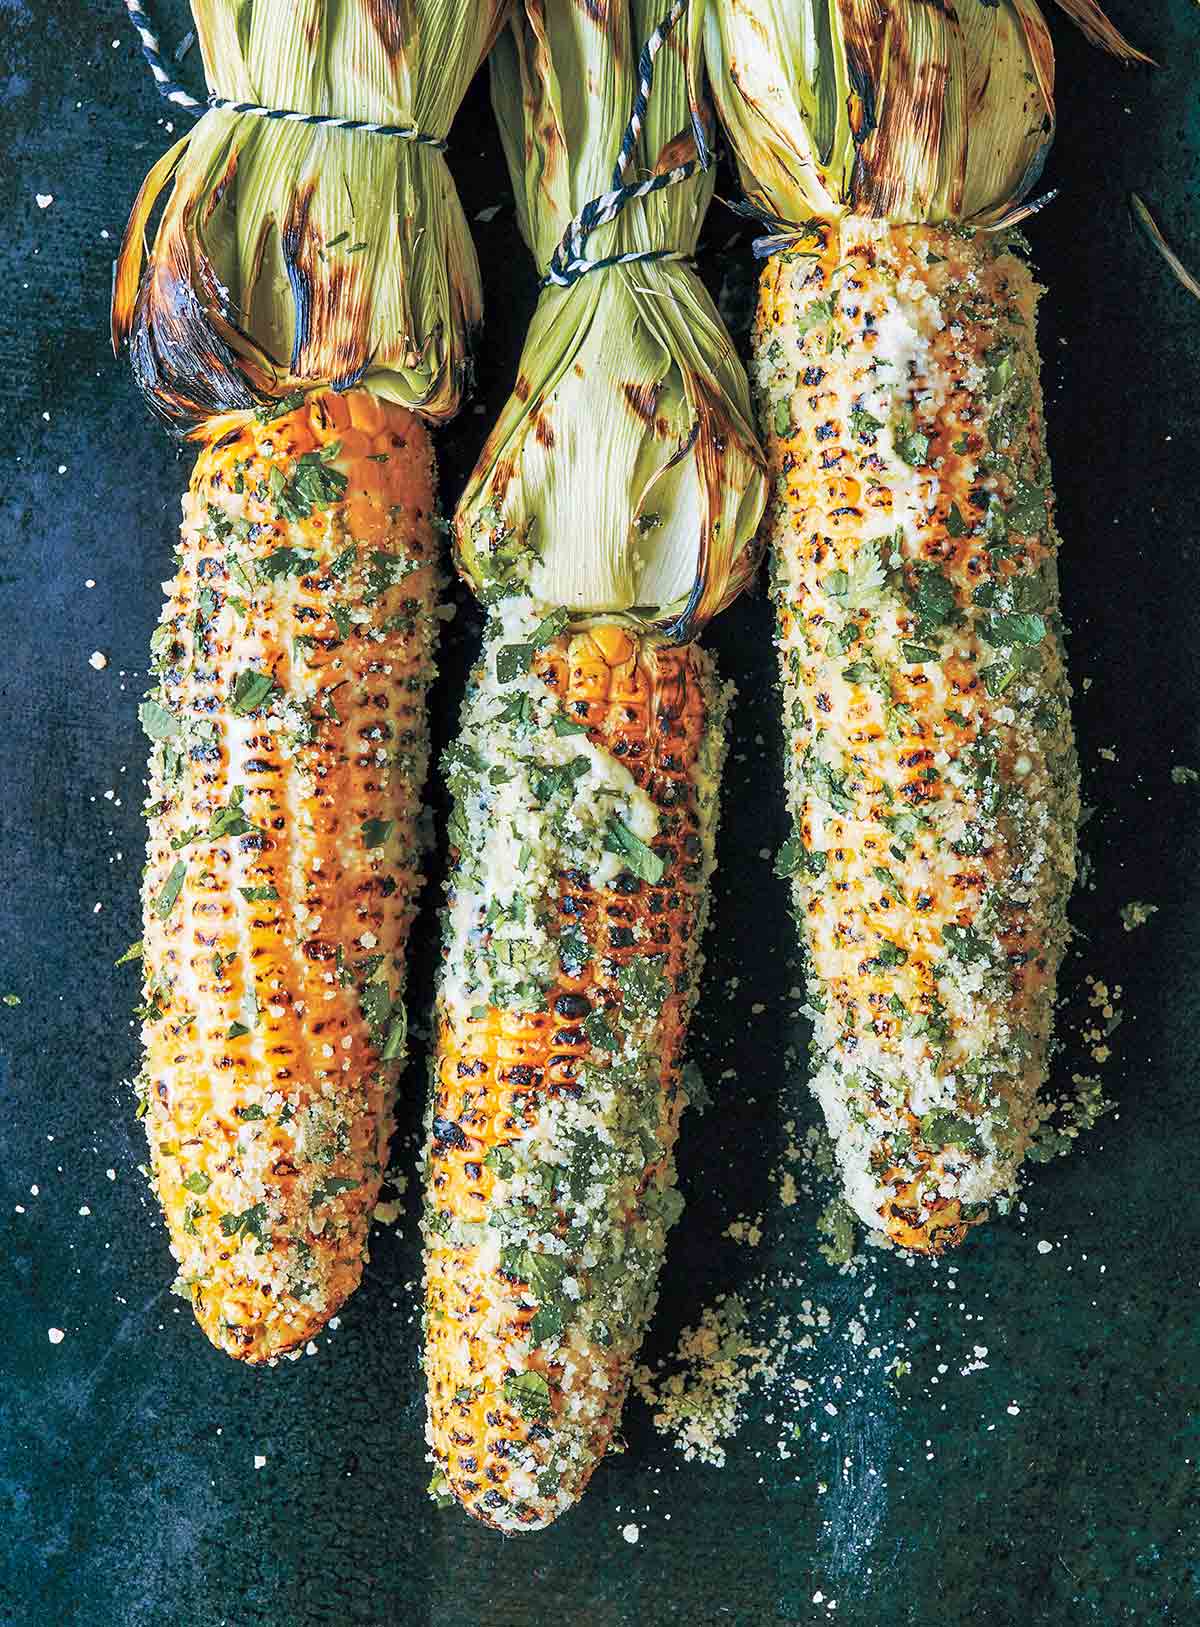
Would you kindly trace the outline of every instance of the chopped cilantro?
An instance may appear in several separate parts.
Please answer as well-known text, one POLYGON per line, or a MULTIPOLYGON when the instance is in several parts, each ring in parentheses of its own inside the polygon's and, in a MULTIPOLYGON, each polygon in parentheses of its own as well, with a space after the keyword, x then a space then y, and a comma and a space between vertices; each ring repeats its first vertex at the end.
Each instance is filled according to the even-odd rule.
POLYGON ((591 960, 591 948, 580 926, 572 924, 560 929, 557 940, 559 959, 565 971, 571 976, 578 976, 591 960))
POLYGON ((943 928, 942 937, 947 951, 954 959, 967 964, 988 962, 991 958, 991 952, 987 942, 973 927, 949 923, 943 928))
POLYGON ((263 558, 255 562, 256 573, 262 582, 274 582, 294 576, 300 576, 314 570, 318 562, 315 555, 286 546, 274 550, 263 558))
POLYGON ((165 920, 170 914, 180 894, 186 872, 186 861, 180 859, 173 867, 152 905, 155 913, 161 920, 165 920))
POLYGON ((358 1188, 361 1183, 355 1178, 331 1176, 320 1186, 314 1188, 309 1205, 314 1208, 328 1201, 339 1194, 358 1188))
POLYGON ((496 677, 499 684, 506 684, 531 671, 534 653, 534 647, 531 642, 502 646, 496 653, 496 677))
POLYGON ((357 560, 358 551, 357 544, 352 544, 336 556, 330 567, 331 572, 338 580, 345 581, 353 570, 357 560))
POLYGON ((253 1237, 258 1245, 255 1250, 256 1255, 264 1253, 270 1240, 266 1230, 267 1222, 266 1204, 260 1202, 239 1213, 225 1213, 220 1218, 220 1229, 225 1238, 238 1238, 253 1237))
POLYGON ((251 668, 240 671, 233 683, 230 694, 230 708, 235 716, 248 716, 262 705, 275 687, 274 678, 251 668))
POLYGON ((936 662, 940 660, 940 653, 936 650, 918 644, 907 642, 902 642, 900 648, 905 661, 911 664, 918 664, 928 662, 936 662))
POLYGON ((620 1043, 601 1013, 594 1011, 587 1016, 583 1026, 585 1033, 590 1043, 598 1049, 610 1052, 614 1052, 620 1049, 620 1043))
POLYGON ((605 850, 623 857, 630 872, 639 878, 653 885, 661 882, 665 869, 664 860, 640 838, 615 814, 609 818, 603 846, 605 850))
POLYGON ((541 1420, 549 1418, 551 1411, 551 1399, 548 1384, 543 1375, 535 1371, 527 1371, 506 1377, 503 1387, 504 1399, 523 1416, 541 1420))
POLYGON ((952 583, 937 564, 929 561, 918 561, 914 564, 912 578, 905 590, 907 600, 918 620, 918 631, 925 637, 958 618, 956 595, 952 583))
POLYGON ((305 397, 304 390, 297 390, 267 402, 256 409, 254 415, 259 424, 267 424, 295 410, 303 404, 305 397))
POLYGON ((801 874, 818 877, 825 872, 827 857, 826 852, 807 849, 800 838, 792 837, 785 841, 776 856, 774 872, 777 877, 785 879, 801 874))
POLYGON ((657 1016, 670 992, 669 982, 657 964, 659 957, 646 957, 632 960, 622 965, 617 973, 617 984, 623 998, 623 1009, 633 1017, 657 1016))
POLYGON ((929 436, 917 430, 914 426, 911 415, 905 415, 893 421, 892 430, 893 445, 899 457, 912 467, 919 468, 926 463, 931 443, 929 436))
POLYGON ((920 1134, 928 1146, 935 1147, 951 1144, 973 1149, 979 1146, 976 1127, 970 1119, 944 1108, 936 1108, 922 1115, 920 1122, 920 1134))
POLYGON ((555 764, 533 769, 530 774, 530 785, 537 800, 543 804, 562 791, 573 791, 576 782, 589 772, 590 762, 586 756, 578 756, 563 764, 555 764))
POLYGON ((342 499, 348 483, 348 477, 328 464, 340 448, 332 444, 317 452, 306 452, 300 456, 290 479, 285 479, 283 472, 277 465, 271 468, 268 481, 269 489, 282 517, 289 520, 309 518, 315 509, 327 506, 342 499))
POLYGON ((373 817, 361 823, 360 828, 363 835, 364 843, 367 848, 375 848, 383 846, 393 828, 394 821, 373 817))
POLYGON ((1009 648, 1015 645, 1034 646, 1041 642, 1046 635, 1046 625, 1042 617, 1035 613, 1010 612, 995 614, 985 619, 981 626, 981 632, 990 644, 1002 648, 1009 648))
POLYGON ((879 420, 863 409, 856 407, 851 410, 849 417, 849 425, 852 435, 861 440, 868 440, 884 427, 883 421, 879 420))

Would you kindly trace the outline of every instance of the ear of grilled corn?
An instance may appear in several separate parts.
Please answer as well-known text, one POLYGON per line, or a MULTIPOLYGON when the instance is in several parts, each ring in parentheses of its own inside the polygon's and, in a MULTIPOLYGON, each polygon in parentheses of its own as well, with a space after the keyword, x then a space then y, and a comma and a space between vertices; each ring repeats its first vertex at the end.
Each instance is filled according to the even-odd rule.
POLYGON ((505 630, 494 624, 448 761, 456 803, 428 1161, 426 1304, 429 1438, 436 1467, 434 1489, 455 1496, 481 1521, 505 1530, 542 1527, 579 1498, 619 1419, 638 1346, 653 1306, 666 1233, 683 1204, 674 1188, 673 1144, 684 1098, 679 1055, 697 984, 714 840, 726 701, 708 656, 694 649, 654 651, 613 623, 576 633, 516 615, 508 602, 505 630))
POLYGON ((767 262, 754 338, 769 453, 778 483, 771 518, 794 834, 784 853, 811 959, 810 1002, 817 1007, 813 1085, 837 1143, 849 1201, 862 1219, 915 1249, 936 1251, 956 1242, 1011 1185, 1039 1124, 1056 974, 1068 935, 1065 908, 1073 880, 1078 791, 1060 634, 1055 535, 1034 335, 1036 290, 1024 261, 991 236, 848 219, 767 262))
POLYGON ((766 528, 773 550, 794 834, 781 855, 805 932, 815 1024, 813 1084, 838 1147, 848 1201, 864 1221, 914 1249, 939 1252, 1008 1198, 1041 1120, 1056 976, 1066 940, 1079 795, 1061 640, 1053 511, 1035 338, 1036 290, 1013 233, 1054 131, 1053 51, 1034 0, 968 7, 828 8, 743 7, 737 0, 697 0, 692 21, 754 210, 768 224, 752 368, 774 481, 766 528))
POLYGON ((404 1048, 403 953, 417 887, 416 814, 426 763, 425 706, 435 623, 433 460, 428 428, 456 412, 467 377, 467 346, 481 310, 478 265, 440 144, 509 0, 192 0, 209 90, 234 101, 408 129, 416 138, 212 108, 150 171, 133 208, 115 275, 111 327, 150 406, 203 445, 187 499, 180 566, 155 643, 158 686, 142 712, 152 736, 150 864, 146 882, 146 1104, 154 1170, 184 1288, 210 1338, 234 1355, 261 1362, 306 1340, 358 1283, 391 1122, 391 1073, 404 1048), (148 255, 142 234, 166 184, 172 182, 148 255))
POLYGON ((429 434, 414 415, 357 392, 312 397, 300 408, 264 423, 244 413, 213 424, 186 495, 178 566, 153 643, 156 683, 140 712, 151 741, 148 862, 144 878, 143 1102, 153 1170, 184 1292, 210 1339, 233 1355, 260 1362, 305 1342, 358 1284, 392 1124, 392 1078, 405 1049, 404 948, 420 883, 417 821, 427 764, 425 697, 432 670, 436 557, 429 434))

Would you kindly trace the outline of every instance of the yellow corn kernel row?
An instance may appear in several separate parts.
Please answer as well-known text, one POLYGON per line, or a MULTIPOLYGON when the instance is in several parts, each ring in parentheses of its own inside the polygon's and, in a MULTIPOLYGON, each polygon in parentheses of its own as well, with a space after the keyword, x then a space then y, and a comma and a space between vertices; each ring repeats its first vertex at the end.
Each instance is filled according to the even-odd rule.
POLYGON ((757 383, 775 491, 769 512, 794 834, 781 855, 780 872, 791 875, 808 951, 810 1000, 818 1009, 813 1082, 839 1153, 848 1201, 863 1221, 906 1246, 935 1253, 958 1242, 994 1201, 1004 1206, 1045 1111, 1038 1096, 1046 1070, 1056 975, 1068 934, 1065 908, 1073 881, 1078 785, 1060 633, 1053 500, 1046 457, 1035 333, 1036 288, 1026 265, 1000 236, 845 218, 770 259, 763 274, 755 333, 757 383))
POLYGON ((479 753, 473 775, 455 768, 456 840, 427 1166, 426 1361, 435 1493, 454 1496, 479 1520, 506 1531, 543 1527, 578 1499, 618 1424, 638 1347, 654 1306, 666 1233, 679 1211, 672 1151, 682 1106, 681 1051, 696 991, 713 853, 725 705, 710 659, 696 648, 652 653, 615 625, 559 637, 540 651, 523 689, 492 682, 497 644, 485 646, 484 669, 465 705, 462 744, 479 753), (556 742, 566 754, 584 740, 593 756, 575 801, 546 789, 542 765, 556 742), (511 984, 503 934, 512 899, 537 948, 525 994, 511 984), (611 840, 614 805, 654 821, 643 847, 605 857, 594 836, 611 840), (505 878, 510 824, 517 826, 511 896, 505 878), (500 773, 511 801, 497 803, 491 785, 500 773), (525 850, 552 849, 520 871, 525 850), (519 789, 532 759, 532 800, 519 789))
POLYGON ((211 422, 186 497, 178 565, 152 646, 156 685, 140 712, 151 741, 148 861, 144 881, 143 1104, 154 1178, 185 1293, 210 1340, 231 1355, 258 1363, 304 1343, 358 1285, 392 1125, 393 1063, 404 1053, 404 948, 421 883, 417 823, 427 766, 426 690, 432 675, 437 581, 433 461, 427 431, 413 415, 359 392, 320 395, 266 423, 245 413, 211 422))

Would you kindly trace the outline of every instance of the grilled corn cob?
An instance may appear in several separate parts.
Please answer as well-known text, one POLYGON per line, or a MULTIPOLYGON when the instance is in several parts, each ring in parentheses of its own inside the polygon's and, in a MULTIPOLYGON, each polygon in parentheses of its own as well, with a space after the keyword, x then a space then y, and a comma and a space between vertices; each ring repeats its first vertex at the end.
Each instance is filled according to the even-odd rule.
POLYGON ((708 657, 682 647, 754 574, 766 466, 750 425, 749 385, 715 308, 687 259, 713 189, 696 164, 685 77, 675 28, 684 6, 637 0, 601 7, 526 0, 493 54, 493 95, 524 234, 546 275, 513 390, 454 515, 458 565, 492 611, 481 665, 447 764, 457 803, 427 1170, 426 1353, 434 1489, 500 1530, 545 1526, 580 1497, 618 1422, 638 1346, 652 1310, 666 1234, 678 1210, 672 1152, 682 1100, 680 1057, 696 987, 714 841, 726 702, 708 657))
POLYGON ((611 622, 576 634, 514 622, 508 602, 510 644, 492 640, 465 706, 462 737, 451 753, 456 858, 449 884, 446 973, 440 998, 428 1175, 426 1298, 429 1429, 437 1491, 455 1496, 484 1523, 506 1530, 542 1527, 579 1498, 619 1419, 637 1350, 656 1299, 656 1278, 667 1231, 683 1205, 674 1187, 673 1146, 682 1105, 681 1048, 697 985, 714 843, 726 702, 709 657, 694 649, 654 651, 611 622))
POLYGON ((426 763, 425 695, 432 669, 436 579, 431 426, 456 413, 467 373, 467 344, 481 313, 478 264, 440 145, 469 82, 502 22, 509 0, 414 0, 402 7, 355 0, 191 0, 212 97, 240 104, 213 107, 149 172, 133 209, 115 274, 111 327, 151 408, 203 445, 186 503, 180 566, 154 645, 159 686, 142 711, 152 737, 150 862, 145 883, 146 1066, 141 1077, 154 1170, 185 1292, 213 1342, 237 1357, 262 1362, 307 1340, 358 1284, 391 1124, 391 1072, 404 1052, 404 946, 418 888, 416 818, 426 763), (147 265, 143 232, 170 180, 147 265))
POLYGON ((763 276, 756 338, 769 454, 780 481, 771 523, 795 835, 783 855, 807 938, 817 1004, 813 1086, 836 1141, 853 1209, 901 1244, 935 1252, 956 1242, 1011 1180, 1039 1124, 1056 974, 1066 941, 1079 798, 1059 625, 1053 522, 1034 334, 1035 288, 1026 265, 993 237, 848 220, 825 232, 816 258, 776 256, 763 276))
POLYGON ((152 646, 158 683, 140 713, 151 740, 149 861, 144 876, 143 1096, 154 1178, 179 1264, 179 1283, 210 1339, 233 1355, 259 1362, 306 1341, 358 1284, 392 1124, 392 1064, 404 1056, 404 948, 420 885, 417 821, 427 765, 426 690, 431 677, 436 583, 432 456, 427 432, 414 415, 360 392, 322 395, 265 424, 245 415, 214 421, 186 495, 179 563, 152 646))
MULTIPOLYGON (((864 7, 847 0, 797 8, 702 0, 692 8, 692 82, 701 53, 755 213, 767 226, 752 370, 774 483, 766 528, 773 550, 793 832, 780 857, 804 928, 815 1022, 813 1085, 836 1143, 848 1201, 862 1220, 904 1245, 933 1254, 958 1243, 993 1203, 1003 1208, 1047 1109, 1038 1100, 1047 1065, 1056 975, 1069 931, 1065 912, 1074 877, 1078 787, 1061 638, 1054 522, 1034 333, 1036 290, 1012 231, 1053 134, 1053 49, 1033 0, 960 7, 864 7)), ((1071 9, 1117 54, 1134 55, 1091 3, 1071 9)))

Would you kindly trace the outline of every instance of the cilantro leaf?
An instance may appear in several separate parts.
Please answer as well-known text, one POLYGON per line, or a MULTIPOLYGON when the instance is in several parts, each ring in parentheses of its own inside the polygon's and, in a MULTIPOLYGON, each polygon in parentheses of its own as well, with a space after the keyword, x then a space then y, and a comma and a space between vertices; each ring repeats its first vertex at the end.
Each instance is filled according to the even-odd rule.
POLYGON ((657 963, 660 957, 646 957, 625 962, 617 973, 617 984, 623 998, 623 1010, 633 1017, 656 1016, 661 1010, 670 992, 669 982, 657 963))
POLYGON ((230 695, 230 708, 234 716, 246 716, 258 709, 266 700, 275 687, 275 681, 271 676, 250 668, 239 672, 233 683, 230 695))
POLYGON ((496 677, 499 684, 506 684, 529 672, 532 667, 534 647, 531 642, 502 646, 496 653, 496 677))
POLYGON ((161 921, 168 918, 180 894, 186 872, 186 861, 180 859, 173 867, 152 905, 153 910, 161 921))
POLYGON ((153 741, 158 741, 180 735, 183 731, 183 721, 155 700, 151 699, 143 702, 138 709, 139 721, 147 737, 153 741))
POLYGON ((892 424, 892 436, 894 448, 900 458, 914 468, 922 467, 926 463, 931 443, 930 436, 915 429, 911 414, 898 417, 892 424))
POLYGON ((609 818, 604 844, 604 850, 624 857, 629 872, 654 886, 661 881, 666 868, 664 860, 640 838, 615 814, 609 818))
POLYGON ((527 1371, 506 1377, 503 1387, 504 1399, 523 1416, 540 1420, 548 1419, 551 1414, 551 1397, 547 1382, 543 1375, 535 1371, 527 1371))
POLYGON ((315 569, 318 563, 315 555, 286 546, 274 550, 263 558, 255 562, 255 569, 260 581, 271 582, 305 574, 315 569))
POLYGON ((220 1218, 220 1229, 225 1238, 238 1238, 253 1237, 257 1243, 256 1254, 264 1253, 270 1240, 267 1230, 267 1213, 265 1203, 259 1202, 239 1213, 225 1213, 220 1218))

